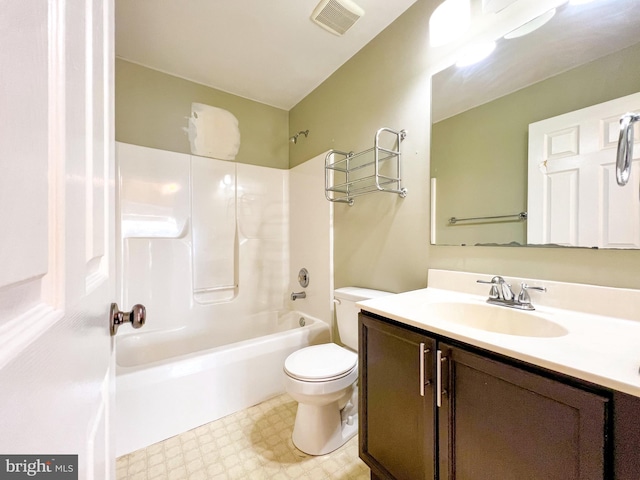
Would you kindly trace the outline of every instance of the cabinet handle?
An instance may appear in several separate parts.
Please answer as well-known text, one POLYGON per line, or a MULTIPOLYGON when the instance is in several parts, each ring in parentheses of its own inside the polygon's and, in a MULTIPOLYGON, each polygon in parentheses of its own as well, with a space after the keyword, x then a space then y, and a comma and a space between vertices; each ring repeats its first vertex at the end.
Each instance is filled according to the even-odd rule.
POLYGON ((425 343, 419 343, 420 357, 420 371, 419 375, 420 385, 420 395, 424 397, 425 391, 424 379, 425 369, 425 343))
POLYGON ((430 353, 431 350, 429 348, 425 348, 425 343, 419 343, 420 359, 420 371, 419 375, 420 379, 420 395, 424 397, 425 393, 425 386, 431 384, 431 380, 425 380, 425 367, 426 363, 425 358, 426 354, 430 353))
POLYGON ((442 363, 447 360, 447 357, 442 357, 442 350, 437 350, 436 355, 436 387, 437 391, 436 396, 436 401, 437 407, 442 407, 442 395, 443 391, 442 386, 442 363))

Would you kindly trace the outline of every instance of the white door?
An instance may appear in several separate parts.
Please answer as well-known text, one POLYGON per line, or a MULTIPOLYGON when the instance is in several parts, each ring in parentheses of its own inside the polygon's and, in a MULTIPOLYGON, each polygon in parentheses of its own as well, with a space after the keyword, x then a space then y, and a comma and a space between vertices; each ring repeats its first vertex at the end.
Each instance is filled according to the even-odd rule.
POLYGON ((529 126, 528 207, 528 244, 556 244, 572 246, 607 248, 640 248, 640 202, 639 198, 640 164, 640 125, 636 125, 634 156, 629 183, 623 188, 616 184, 615 166, 620 117, 627 112, 640 110, 640 93, 638 93, 534 123, 529 126))
MULTIPOLYGON (((78 478, 115 478, 108 412, 113 406, 113 345, 108 326, 108 311, 114 296, 114 254, 113 15, 113 0, 0 0, 0 244, 0 455, 37 455, 49 468, 70 467, 55 457, 63 454, 78 455, 78 478)), ((11 478, 6 469, 19 468, 0 460, 0 478, 11 478)))

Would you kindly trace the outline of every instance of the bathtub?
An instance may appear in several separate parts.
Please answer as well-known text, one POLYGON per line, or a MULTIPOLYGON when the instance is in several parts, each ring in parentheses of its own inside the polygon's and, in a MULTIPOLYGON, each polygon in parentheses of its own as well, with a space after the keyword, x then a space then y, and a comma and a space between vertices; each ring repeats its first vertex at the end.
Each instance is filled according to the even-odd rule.
POLYGON ((116 337, 116 455, 121 456, 264 401, 285 391, 282 367, 287 356, 297 349, 330 341, 329 327, 326 323, 296 311, 279 315, 274 312, 235 320, 222 328, 209 327, 205 329, 184 327, 179 329, 135 333, 116 337))

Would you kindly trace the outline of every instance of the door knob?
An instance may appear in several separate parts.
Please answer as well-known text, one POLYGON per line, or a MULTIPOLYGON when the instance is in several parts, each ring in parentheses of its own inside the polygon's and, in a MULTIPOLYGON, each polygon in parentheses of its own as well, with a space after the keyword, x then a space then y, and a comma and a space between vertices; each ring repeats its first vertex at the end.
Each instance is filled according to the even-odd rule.
POLYGON ((124 312, 120 311, 117 303, 112 303, 110 311, 110 332, 112 336, 115 335, 119 326, 124 323, 131 323, 132 327, 137 329, 143 326, 146 320, 146 308, 140 304, 133 305, 131 312, 124 312))

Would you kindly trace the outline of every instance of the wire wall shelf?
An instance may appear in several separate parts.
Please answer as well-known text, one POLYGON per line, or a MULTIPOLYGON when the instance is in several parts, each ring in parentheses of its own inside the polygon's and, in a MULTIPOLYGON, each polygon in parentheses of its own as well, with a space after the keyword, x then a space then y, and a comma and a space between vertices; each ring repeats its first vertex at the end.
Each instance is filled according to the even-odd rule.
POLYGON ((328 201, 353 204, 355 197, 376 192, 385 192, 394 193, 404 198, 407 194, 407 189, 402 187, 401 164, 401 143, 406 137, 405 129, 398 131, 384 127, 375 132, 374 147, 357 153, 334 150, 330 150, 325 157, 325 195, 328 201))

